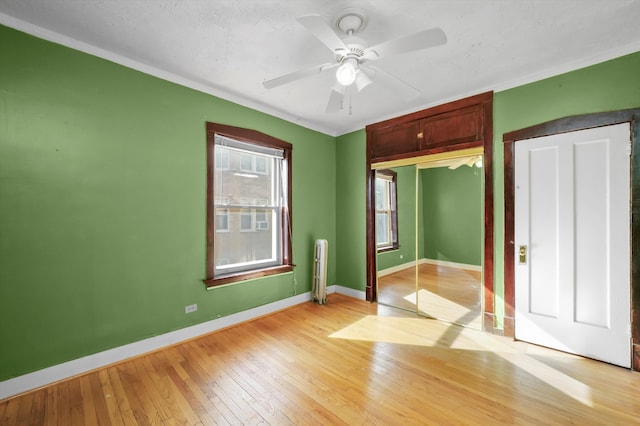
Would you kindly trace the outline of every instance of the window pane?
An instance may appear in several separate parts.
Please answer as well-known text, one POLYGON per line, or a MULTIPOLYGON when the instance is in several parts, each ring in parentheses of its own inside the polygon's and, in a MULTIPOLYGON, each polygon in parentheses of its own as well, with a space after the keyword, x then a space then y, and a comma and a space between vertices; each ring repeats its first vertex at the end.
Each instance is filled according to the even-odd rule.
MULTIPOLYGON (((229 169, 215 169, 214 174, 214 198, 220 207, 224 206, 227 212, 226 223, 228 229, 224 232, 217 232, 215 237, 214 268, 221 274, 253 269, 278 264, 281 260, 282 233, 276 228, 276 212, 279 208, 281 185, 281 178, 277 174, 281 167, 277 166, 283 159, 264 154, 245 151, 236 148, 226 149, 229 160, 229 169)), ((216 217, 217 226, 223 226, 224 219, 216 217)))
POLYGON ((376 213, 376 241, 377 245, 381 245, 390 244, 389 219, 388 214, 383 212, 384 213, 376 213))
POLYGON ((226 233, 216 234, 216 266, 222 270, 241 267, 248 267, 256 263, 267 263, 278 259, 277 249, 278 245, 274 244, 275 232, 258 232, 252 225, 254 214, 251 210, 241 209, 230 209, 230 231, 226 233), (225 263, 218 261, 223 259, 225 263))
POLYGON ((216 169, 214 179, 215 186, 214 190, 216 200, 224 198, 229 205, 244 206, 275 206, 278 196, 280 178, 274 175, 278 170, 272 165, 283 160, 259 154, 246 153, 233 149, 228 150, 230 166, 228 169, 216 169), (255 157, 265 164, 265 173, 253 173, 252 166, 255 157))
POLYGON ((388 205, 388 185, 386 180, 377 178, 375 179, 376 197, 375 195, 376 210, 385 210, 389 208, 385 207, 388 205))

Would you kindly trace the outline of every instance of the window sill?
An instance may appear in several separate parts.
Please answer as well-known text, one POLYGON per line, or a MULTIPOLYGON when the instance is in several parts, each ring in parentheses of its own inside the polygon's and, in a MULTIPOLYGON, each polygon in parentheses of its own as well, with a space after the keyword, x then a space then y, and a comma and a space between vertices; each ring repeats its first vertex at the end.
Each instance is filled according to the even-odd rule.
POLYGON ((399 245, 395 245, 393 246, 381 248, 378 248, 377 251, 378 254, 387 252, 399 250, 399 245))
POLYGON ((293 265, 283 265, 246 272, 241 272, 233 274, 230 274, 215 278, 208 278, 203 280, 207 288, 211 288, 213 287, 236 282, 259 278, 267 276, 289 272, 293 271, 293 265))

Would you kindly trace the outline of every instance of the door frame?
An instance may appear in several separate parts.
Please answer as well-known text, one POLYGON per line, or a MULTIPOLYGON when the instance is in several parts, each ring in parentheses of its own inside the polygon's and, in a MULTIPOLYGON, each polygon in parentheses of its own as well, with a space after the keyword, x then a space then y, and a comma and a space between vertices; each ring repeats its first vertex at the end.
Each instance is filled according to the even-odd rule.
POLYGON ((493 92, 491 91, 433 107, 383 122, 367 126, 366 149, 366 301, 376 302, 376 278, 377 274, 374 214, 375 186, 375 172, 370 165, 385 161, 414 158, 421 156, 462 150, 462 149, 483 147, 484 190, 483 255, 482 265, 483 293, 482 314, 483 331, 501 335, 503 330, 495 329, 494 291, 494 233, 493 170, 493 92), (445 141, 438 146, 420 151, 413 151, 381 158, 374 158, 373 131, 377 126, 410 123, 417 120, 446 116, 458 113, 474 105, 480 108, 481 130, 477 140, 470 141, 453 139, 445 141))
POLYGON ((505 204, 504 231, 504 300, 505 304, 504 327, 504 335, 515 338, 515 263, 514 252, 515 248, 514 235, 515 216, 514 211, 514 166, 515 142, 522 140, 630 122, 632 151, 631 158, 631 222, 630 226, 631 232, 631 325, 632 347, 632 369, 640 372, 640 108, 565 117, 503 134, 504 162, 504 200, 505 204))

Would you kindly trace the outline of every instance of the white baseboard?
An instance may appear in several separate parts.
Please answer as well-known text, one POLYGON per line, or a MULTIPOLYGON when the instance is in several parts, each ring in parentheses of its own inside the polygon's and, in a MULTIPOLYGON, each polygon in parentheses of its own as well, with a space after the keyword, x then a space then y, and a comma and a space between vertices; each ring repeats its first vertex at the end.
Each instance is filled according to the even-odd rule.
POLYGON ((332 285, 327 288, 327 293, 337 293, 345 295, 354 298, 362 300, 366 300, 366 294, 364 291, 352 289, 353 288, 337 285, 332 285))
POLYGON ((424 258, 420 260, 420 264, 426 263, 427 264, 434 264, 434 265, 450 267, 460 269, 475 271, 482 272, 482 265, 476 265, 459 263, 433 259, 428 259, 424 258))
POLYGON ((381 277, 395 273, 411 267, 415 267, 416 262, 415 261, 412 261, 405 263, 388 268, 381 270, 378 271, 377 276, 381 277))
MULTIPOLYGON (((311 292, 301 294, 226 316, 121 346, 49 367, 0 382, 0 400, 4 399, 62 380, 85 373, 112 364, 185 341, 293 306, 310 301, 311 292)), ((327 293, 338 293, 364 300, 364 292, 337 285, 327 287, 327 293)))

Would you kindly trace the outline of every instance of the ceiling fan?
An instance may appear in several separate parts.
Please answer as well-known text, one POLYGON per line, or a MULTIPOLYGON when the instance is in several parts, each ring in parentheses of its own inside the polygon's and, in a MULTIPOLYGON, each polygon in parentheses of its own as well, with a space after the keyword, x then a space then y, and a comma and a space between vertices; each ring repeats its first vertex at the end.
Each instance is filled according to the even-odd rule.
POLYGON ((351 92, 353 86, 359 92, 372 83, 374 79, 407 99, 412 99, 421 94, 416 88, 379 68, 367 63, 385 57, 442 45, 447 42, 446 34, 439 28, 428 29, 369 47, 366 41, 355 35, 367 25, 367 16, 361 9, 345 9, 335 22, 336 28, 345 37, 343 38, 336 32, 318 15, 306 15, 296 19, 302 25, 335 54, 335 61, 292 72, 263 82, 264 88, 269 89, 337 68, 336 73, 336 84, 333 85, 326 112, 336 112, 343 108, 344 98, 348 96, 349 112, 351 114, 351 92))

